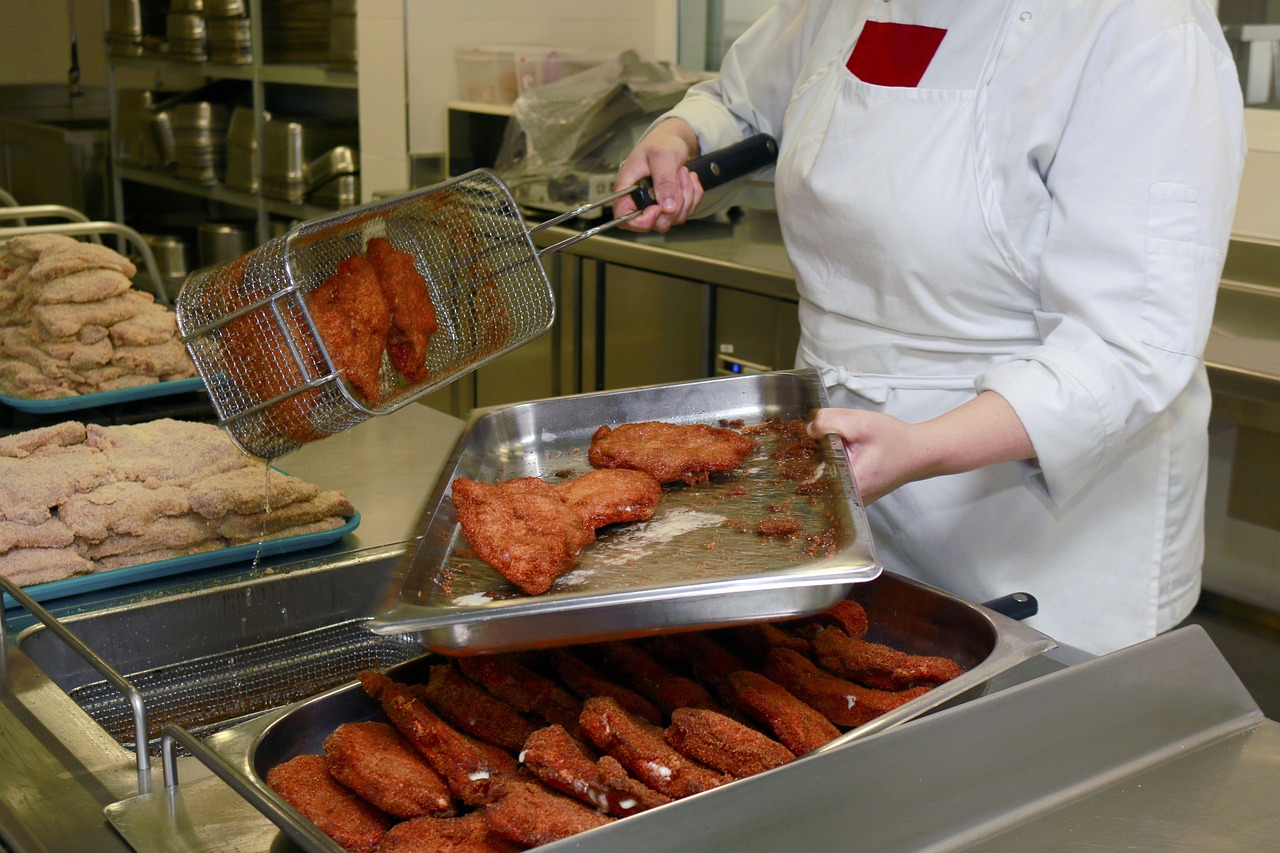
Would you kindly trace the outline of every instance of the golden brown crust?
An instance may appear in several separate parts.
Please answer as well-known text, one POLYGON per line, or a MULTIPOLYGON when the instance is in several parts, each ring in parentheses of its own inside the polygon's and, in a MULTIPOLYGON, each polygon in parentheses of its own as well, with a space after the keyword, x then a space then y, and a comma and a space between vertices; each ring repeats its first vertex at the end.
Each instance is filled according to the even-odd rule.
POLYGON ((701 762, 709 767, 737 778, 743 778, 775 768, 793 760, 795 755, 781 743, 722 714, 707 709, 681 708, 672 713, 671 724, 664 733, 667 742, 683 754, 701 762))
POLYGON ((576 509, 593 530, 610 524, 648 520, 652 517, 662 494, 661 484, 653 477, 645 472, 625 469, 602 469, 585 473, 555 487, 568 505, 576 509))
POLYGON ((328 771, 333 777, 382 811, 400 818, 411 818, 429 815, 440 817, 453 815, 454 809, 448 786, 443 779, 396 729, 385 723, 369 721, 341 725, 324 740, 328 771))
POLYGON ((589 463, 595 468, 622 468, 645 471, 662 483, 680 482, 694 484, 708 481, 710 474, 735 470, 756 447, 754 440, 735 431, 701 424, 680 425, 658 421, 621 424, 616 427, 602 426, 593 434, 588 454, 589 463))
POLYGON ((509 655, 498 654, 459 658, 458 665, 463 675, 482 686, 489 692, 522 713, 536 714, 548 723, 560 725, 576 735, 582 702, 555 682, 531 670, 509 655))
POLYGON ((390 309, 379 284, 377 274, 372 264, 361 255, 352 255, 339 262, 336 272, 321 285, 307 294, 307 304, 313 321, 334 366, 348 381, 365 402, 376 404, 382 398, 380 372, 391 324, 390 309))
POLYGON ((378 847, 378 853, 422 853, 427 850, 433 853, 516 853, 526 847, 493 832, 481 813, 475 811, 465 816, 451 818, 423 817, 401 822, 388 831, 378 847))
POLYGON ((431 667, 428 684, 414 693, 426 701, 435 711, 466 734, 507 750, 516 751, 522 747, 526 739, 537 727, 524 718, 510 705, 497 698, 446 663, 431 667))
POLYGON ((330 776, 325 757, 317 755, 300 755, 272 768, 267 775, 267 785, 350 853, 373 853, 390 824, 390 819, 330 776))
POLYGON ((953 661, 944 657, 909 655, 885 645, 854 638, 837 629, 827 628, 815 633, 813 640, 814 657, 818 664, 833 674, 872 688, 889 691, 899 691, 921 685, 936 686, 963 674, 963 669, 953 661))
POLYGON ((822 714, 764 675, 749 670, 731 674, 728 682, 739 708, 769 728, 782 743, 795 755, 803 755, 829 742, 840 734, 840 730, 822 714))
POLYGON ((557 578, 572 568, 582 547, 595 539, 594 532, 550 484, 533 477, 517 478, 493 485, 459 477, 452 482, 452 496, 458 519, 467 542, 481 558, 527 594, 535 595, 547 592, 557 578))
POLYGON ((499 798, 483 810, 484 819, 495 832, 514 841, 531 846, 547 844, 611 823, 613 819, 586 807, 575 800, 552 791, 532 781, 518 780, 505 785, 499 798))
POLYGON ((677 751, 666 742, 662 729, 626 712, 611 699, 598 697, 586 701, 580 720, 582 731, 594 744, 614 758, 634 776, 649 787, 668 797, 679 798, 714 788, 731 781, 731 777, 709 768, 677 751))
POLYGON ((622 641, 599 644, 596 648, 607 670, 653 703, 668 717, 674 709, 681 707, 719 708, 718 704, 708 690, 695 681, 670 670, 636 643, 622 641))
POLYGON ((426 281, 416 268, 413 254, 395 249, 387 238, 371 238, 366 245, 365 255, 376 271, 377 279, 390 310, 391 325, 386 344, 387 353, 393 366, 408 380, 415 383, 425 381, 429 376, 426 358, 430 336, 438 329, 438 322, 426 281))
POLYGON ((475 806, 489 802, 499 780, 513 776, 516 770, 514 758, 496 748, 471 739, 451 727, 410 693, 406 687, 375 673, 361 673, 361 681, 366 691, 379 700, 388 717, 396 727, 426 759, 433 769, 445 779, 452 793, 465 804, 475 806))
POLYGON ((636 813, 670 801, 667 797, 651 789, 627 775, 615 759, 603 764, 593 760, 580 743, 561 726, 549 726, 539 730, 529 737, 520 756, 521 763, 541 781, 551 788, 580 800, 601 812, 618 817, 636 813))
POLYGON ((882 691, 864 687, 826 672, 801 655, 788 649, 780 648, 771 651, 764 661, 764 674, 819 712, 836 725, 854 727, 869 721, 927 692, 928 687, 917 687, 895 692, 882 691))

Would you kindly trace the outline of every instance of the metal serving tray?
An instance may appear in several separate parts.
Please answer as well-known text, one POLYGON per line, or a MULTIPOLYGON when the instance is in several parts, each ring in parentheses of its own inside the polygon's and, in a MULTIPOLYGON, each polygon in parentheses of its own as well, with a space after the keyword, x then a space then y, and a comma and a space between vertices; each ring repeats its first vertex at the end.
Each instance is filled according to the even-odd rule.
MULTIPOLYGON (((903 723, 940 706, 965 702, 980 697, 993 677, 1056 646, 1053 640, 1037 631, 989 609, 886 571, 870 582, 854 586, 848 596, 864 606, 871 626, 867 639, 890 644, 908 653, 949 656, 966 668, 962 675, 843 735, 795 763, 806 762, 814 755, 844 748, 869 735, 903 723)), ((323 739, 341 723, 368 720, 387 721, 380 707, 354 682, 212 735, 195 748, 196 758, 217 770, 218 774, 305 850, 331 852, 339 849, 264 783, 270 767, 301 754, 323 754, 323 739)), ((124 801, 106 809, 109 820, 127 837, 140 824, 132 812, 148 809, 148 803, 124 801)), ((431 666, 440 659, 429 654, 388 669, 389 676, 401 681, 425 680, 431 666)), ((735 797, 739 782, 696 795, 698 799, 735 797)), ((587 833, 554 845, 555 849, 584 849, 592 845, 587 833)))
POLYGON ((867 521, 842 449, 834 438, 819 443, 824 456, 811 479, 828 481, 809 499, 796 494, 797 482, 783 479, 775 458, 776 434, 764 427, 757 436, 760 446, 739 470, 697 486, 666 486, 653 520, 601 529, 573 569, 542 596, 526 596, 470 551, 457 523, 449 487, 457 476, 488 482, 533 475, 554 482, 591 470, 586 453, 593 432, 601 426, 653 420, 683 423, 760 425, 769 420, 807 419, 828 401, 817 372, 808 370, 720 378, 558 398, 478 412, 460 438, 423 515, 415 545, 406 553, 372 631, 416 634, 426 648, 453 654, 474 654, 634 636, 796 616, 821 611, 879 572, 867 521), (789 518, 802 519, 805 533, 831 535, 833 546, 815 556, 809 539, 771 539, 753 533, 756 523, 781 507, 789 518))

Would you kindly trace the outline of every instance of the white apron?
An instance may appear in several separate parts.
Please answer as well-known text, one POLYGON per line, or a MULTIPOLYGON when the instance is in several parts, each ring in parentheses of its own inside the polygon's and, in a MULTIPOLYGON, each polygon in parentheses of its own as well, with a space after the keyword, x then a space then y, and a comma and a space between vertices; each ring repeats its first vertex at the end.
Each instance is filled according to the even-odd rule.
MULTIPOLYGON (((988 20, 974 25, 982 3, 949 13, 964 16, 965 55, 949 55, 947 80, 961 82, 956 88, 882 87, 859 81, 844 67, 859 32, 851 32, 844 50, 799 90, 789 106, 776 177, 779 214, 801 297, 802 336, 797 363, 822 369, 834 406, 877 410, 914 423, 952 409, 975 395, 975 376, 1040 342, 1031 312, 1040 306, 1034 273, 1020 260, 996 202, 985 138, 985 86, 1016 8, 989 2, 988 20)), ((1188 463, 1171 454, 1171 429, 1205 440, 1209 396, 1200 389, 1136 438, 1117 466, 1065 506, 1056 506, 1044 495, 1035 466, 1019 462, 908 484, 869 507, 877 553, 885 567, 978 601, 1022 590, 1038 598, 1041 614, 1028 622, 1061 641, 1098 654, 1135 642, 1173 625, 1195 604, 1203 546, 1202 523, 1168 526, 1168 518, 1202 518, 1205 473, 1204 452, 1190 454, 1188 463)), ((873 13, 891 19, 890 5, 875 3, 873 13)))

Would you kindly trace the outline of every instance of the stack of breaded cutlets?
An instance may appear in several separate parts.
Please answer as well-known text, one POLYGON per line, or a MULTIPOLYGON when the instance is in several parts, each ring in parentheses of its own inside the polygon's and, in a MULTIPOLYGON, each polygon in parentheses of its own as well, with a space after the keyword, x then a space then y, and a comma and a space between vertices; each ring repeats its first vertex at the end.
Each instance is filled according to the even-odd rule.
POLYGON ((150 294, 132 287, 137 268, 129 259, 107 247, 56 234, 32 234, 10 238, 0 251, 0 393, 23 399, 46 400, 133 387, 196 376, 196 369, 178 338, 175 315, 150 294))
POLYGON ((206 552, 241 544, 332 530, 343 526, 355 511, 341 491, 329 490, 266 467, 265 461, 243 454, 223 431, 211 424, 164 419, 133 425, 102 426, 69 421, 0 438, 0 574, 22 586, 206 552))

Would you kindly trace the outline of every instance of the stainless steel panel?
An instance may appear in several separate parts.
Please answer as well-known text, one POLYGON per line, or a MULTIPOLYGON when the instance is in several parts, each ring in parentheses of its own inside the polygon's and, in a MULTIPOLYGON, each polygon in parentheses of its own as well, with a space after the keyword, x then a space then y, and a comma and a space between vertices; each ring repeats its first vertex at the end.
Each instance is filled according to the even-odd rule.
POLYGON ((498 573, 470 554, 459 531, 448 489, 458 475, 485 481, 590 470, 583 453, 598 426, 650 420, 691 423, 804 419, 825 403, 825 390, 813 370, 759 376, 721 378, 539 401, 475 415, 424 513, 417 546, 405 558, 383 610, 372 626, 375 631, 416 632, 426 647, 460 653, 541 646, 798 615, 831 606, 856 583, 868 580, 879 572, 864 511, 858 502, 844 453, 830 441, 819 444, 826 456, 816 475, 828 485, 811 503, 796 504, 791 510, 811 530, 834 528, 836 541, 830 554, 807 553, 804 539, 789 543, 726 530, 727 516, 751 519, 769 515, 768 506, 794 496, 795 484, 782 485, 767 433, 760 449, 735 475, 697 487, 667 489, 652 521, 603 531, 572 572, 561 577, 551 591, 539 596, 523 596, 498 573))
MULTIPOLYGON (((598 301, 594 306, 594 315, 600 324, 595 340, 595 384, 589 383, 585 387, 606 390, 703 378, 711 375, 709 330, 711 326, 710 303, 711 289, 704 284, 617 265, 604 265, 603 284, 596 291, 598 301)), ((589 283, 592 279, 589 263, 585 278, 589 283)))
POLYGON ((717 287, 715 301, 715 372, 720 375, 761 372, 791 368, 794 364, 800 333, 797 303, 724 287, 717 287))

